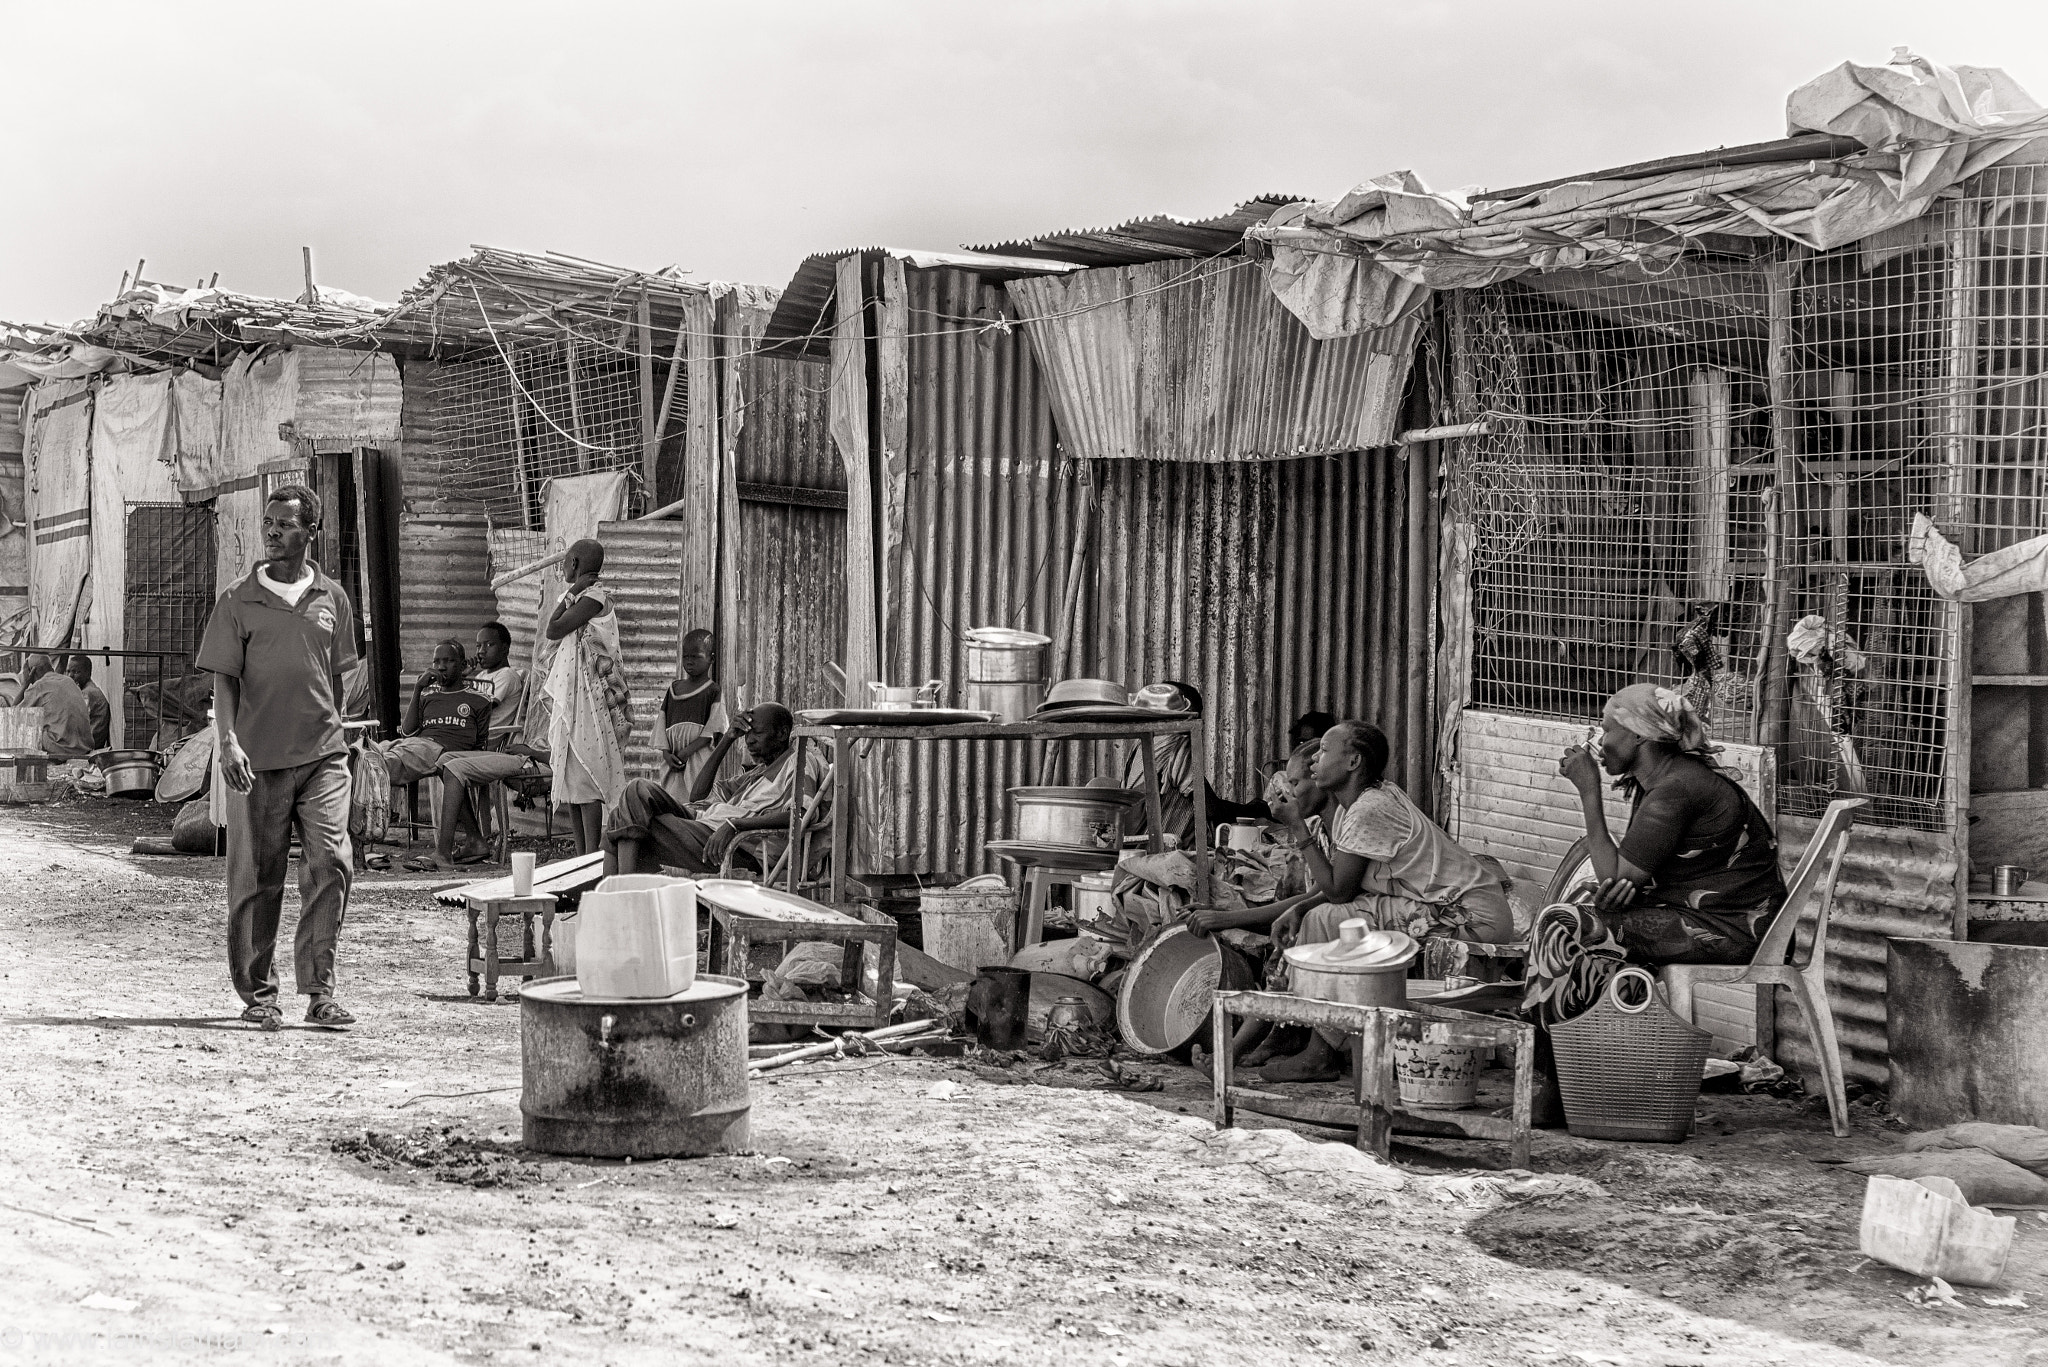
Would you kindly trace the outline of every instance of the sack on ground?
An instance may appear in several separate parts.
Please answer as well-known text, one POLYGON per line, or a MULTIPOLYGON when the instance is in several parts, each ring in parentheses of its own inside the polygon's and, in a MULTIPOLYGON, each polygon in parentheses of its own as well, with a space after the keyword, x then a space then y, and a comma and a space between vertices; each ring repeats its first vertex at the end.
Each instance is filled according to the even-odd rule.
POLYGON ((2048 1131, 2034 1126, 1998 1124, 1983 1122, 1966 1122, 1927 1132, 1905 1136, 1901 1145, 1908 1151, 1967 1148, 1981 1149, 2048 1179, 2048 1131))
POLYGON ((1968 1204, 2029 1207, 2048 1206, 2048 1180, 1991 1153, 1977 1148, 1937 1148, 1868 1157, 1844 1163, 1844 1169, 1866 1175, 1885 1174, 1904 1178, 1943 1176, 1955 1182, 1968 1204))

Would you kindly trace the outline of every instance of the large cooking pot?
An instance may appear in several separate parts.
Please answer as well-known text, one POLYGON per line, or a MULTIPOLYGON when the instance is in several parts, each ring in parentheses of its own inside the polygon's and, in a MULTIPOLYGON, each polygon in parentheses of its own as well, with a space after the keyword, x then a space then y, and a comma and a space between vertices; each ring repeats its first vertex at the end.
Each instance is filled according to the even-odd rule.
POLYGON ((964 633, 968 680, 970 684, 1041 683, 1045 681, 1045 652, 1051 638, 1036 633, 999 627, 971 628, 964 633))
POLYGON ((92 758, 106 775, 106 796, 143 800, 154 796, 160 770, 160 760, 156 752, 144 749, 112 749, 93 752, 92 758))
POLYGON ((1007 790, 1016 807, 1011 830, 1016 841, 1104 850, 1119 848, 1121 843, 1123 811, 1140 800, 1138 794, 1121 788, 1085 787, 1020 787, 1007 790))

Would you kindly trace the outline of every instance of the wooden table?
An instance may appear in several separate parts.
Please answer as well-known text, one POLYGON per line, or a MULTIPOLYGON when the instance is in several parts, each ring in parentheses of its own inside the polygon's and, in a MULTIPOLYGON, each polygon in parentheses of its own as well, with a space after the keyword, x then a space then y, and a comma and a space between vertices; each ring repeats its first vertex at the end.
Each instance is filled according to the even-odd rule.
POLYGON ((1214 993, 1213 1038, 1214 1123, 1218 1129, 1230 1127, 1237 1110, 1356 1131, 1356 1147, 1388 1160, 1392 1133, 1506 1141, 1513 1166, 1526 1169, 1530 1160, 1535 1028, 1527 1023, 1421 1003, 1403 1009, 1335 1003, 1258 990, 1214 993), (1511 1116, 1502 1118, 1478 1109, 1413 1111, 1401 1110, 1395 1072, 1395 1033, 1403 1020, 1449 1022, 1514 1040, 1515 1076, 1511 1116), (1308 1025, 1358 1037, 1356 1102, 1341 1103, 1287 1095, 1237 1086, 1231 1045, 1237 1017, 1308 1025))
POLYGON ((840 984, 847 997, 844 1002, 819 1002, 754 998, 748 1002, 748 1019, 755 1023, 799 1024, 844 1029, 873 1029, 890 1023, 897 956, 897 932, 894 925, 874 925, 791 893, 789 905, 766 905, 740 909, 723 904, 714 893, 700 890, 699 906, 710 910, 711 930, 708 960, 711 972, 748 982, 754 943, 836 942, 842 946, 840 984), (869 945, 875 947, 877 993, 863 991, 865 952, 869 945))
MULTIPOLYGON (((1210 895, 1210 862, 1204 734, 1200 716, 1176 716, 1156 721, 1038 721, 933 725, 798 726, 793 733, 795 772, 802 774, 806 742, 816 740, 831 743, 834 788, 831 807, 832 872, 831 901, 835 907, 845 904, 855 784, 853 746, 860 741, 901 742, 928 740, 998 742, 1022 739, 1032 743, 1042 784, 1048 780, 1056 745, 1071 742, 1156 738, 1184 734, 1189 737, 1189 772, 1192 783, 1194 845, 1190 853, 1195 869, 1195 905, 1206 905, 1210 895)), ((1161 799, 1152 744, 1142 746, 1150 851, 1163 852, 1161 799)), ((797 848, 801 803, 790 803, 790 848, 797 848)), ((791 860, 789 891, 795 892, 795 859, 791 860)))

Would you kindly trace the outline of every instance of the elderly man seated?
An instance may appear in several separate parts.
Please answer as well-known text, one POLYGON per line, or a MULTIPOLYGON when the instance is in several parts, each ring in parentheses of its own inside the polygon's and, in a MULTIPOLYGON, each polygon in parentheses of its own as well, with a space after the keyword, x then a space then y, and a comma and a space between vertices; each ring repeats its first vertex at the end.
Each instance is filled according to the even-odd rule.
POLYGON ((606 873, 634 873, 643 867, 673 866, 694 874, 716 873, 735 837, 749 831, 768 832, 762 857, 771 864, 785 844, 791 803, 807 804, 826 768, 816 749, 809 753, 803 774, 796 774, 791 739, 794 719, 788 709, 770 702, 734 716, 732 728, 722 735, 695 781, 688 805, 679 802, 656 781, 641 779, 630 781, 612 810, 603 837, 606 873), (744 738, 750 765, 732 780, 714 781, 729 749, 744 738))
POLYGON ((50 655, 37 653, 26 657, 22 673, 24 689, 17 706, 43 708, 42 749, 51 758, 63 761, 83 759, 94 749, 88 700, 76 682, 65 674, 54 670, 50 655))

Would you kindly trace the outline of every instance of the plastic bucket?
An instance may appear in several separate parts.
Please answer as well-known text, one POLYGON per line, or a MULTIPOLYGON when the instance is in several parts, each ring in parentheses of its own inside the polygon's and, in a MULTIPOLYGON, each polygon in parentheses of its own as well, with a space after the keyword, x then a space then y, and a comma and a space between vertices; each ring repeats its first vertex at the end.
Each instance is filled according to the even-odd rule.
POLYGON ((1455 1110, 1475 1104, 1481 1058, 1485 1045, 1465 1041, 1447 1026, 1434 1023, 1424 1027, 1422 1040, 1395 1040, 1395 1067, 1401 1104, 1404 1108, 1455 1110))
POLYGON ((1018 905, 1016 892, 1008 888, 994 889, 925 889, 919 896, 919 912, 922 928, 923 952, 951 967, 975 972, 982 964, 1001 962, 1009 958, 1018 905))

